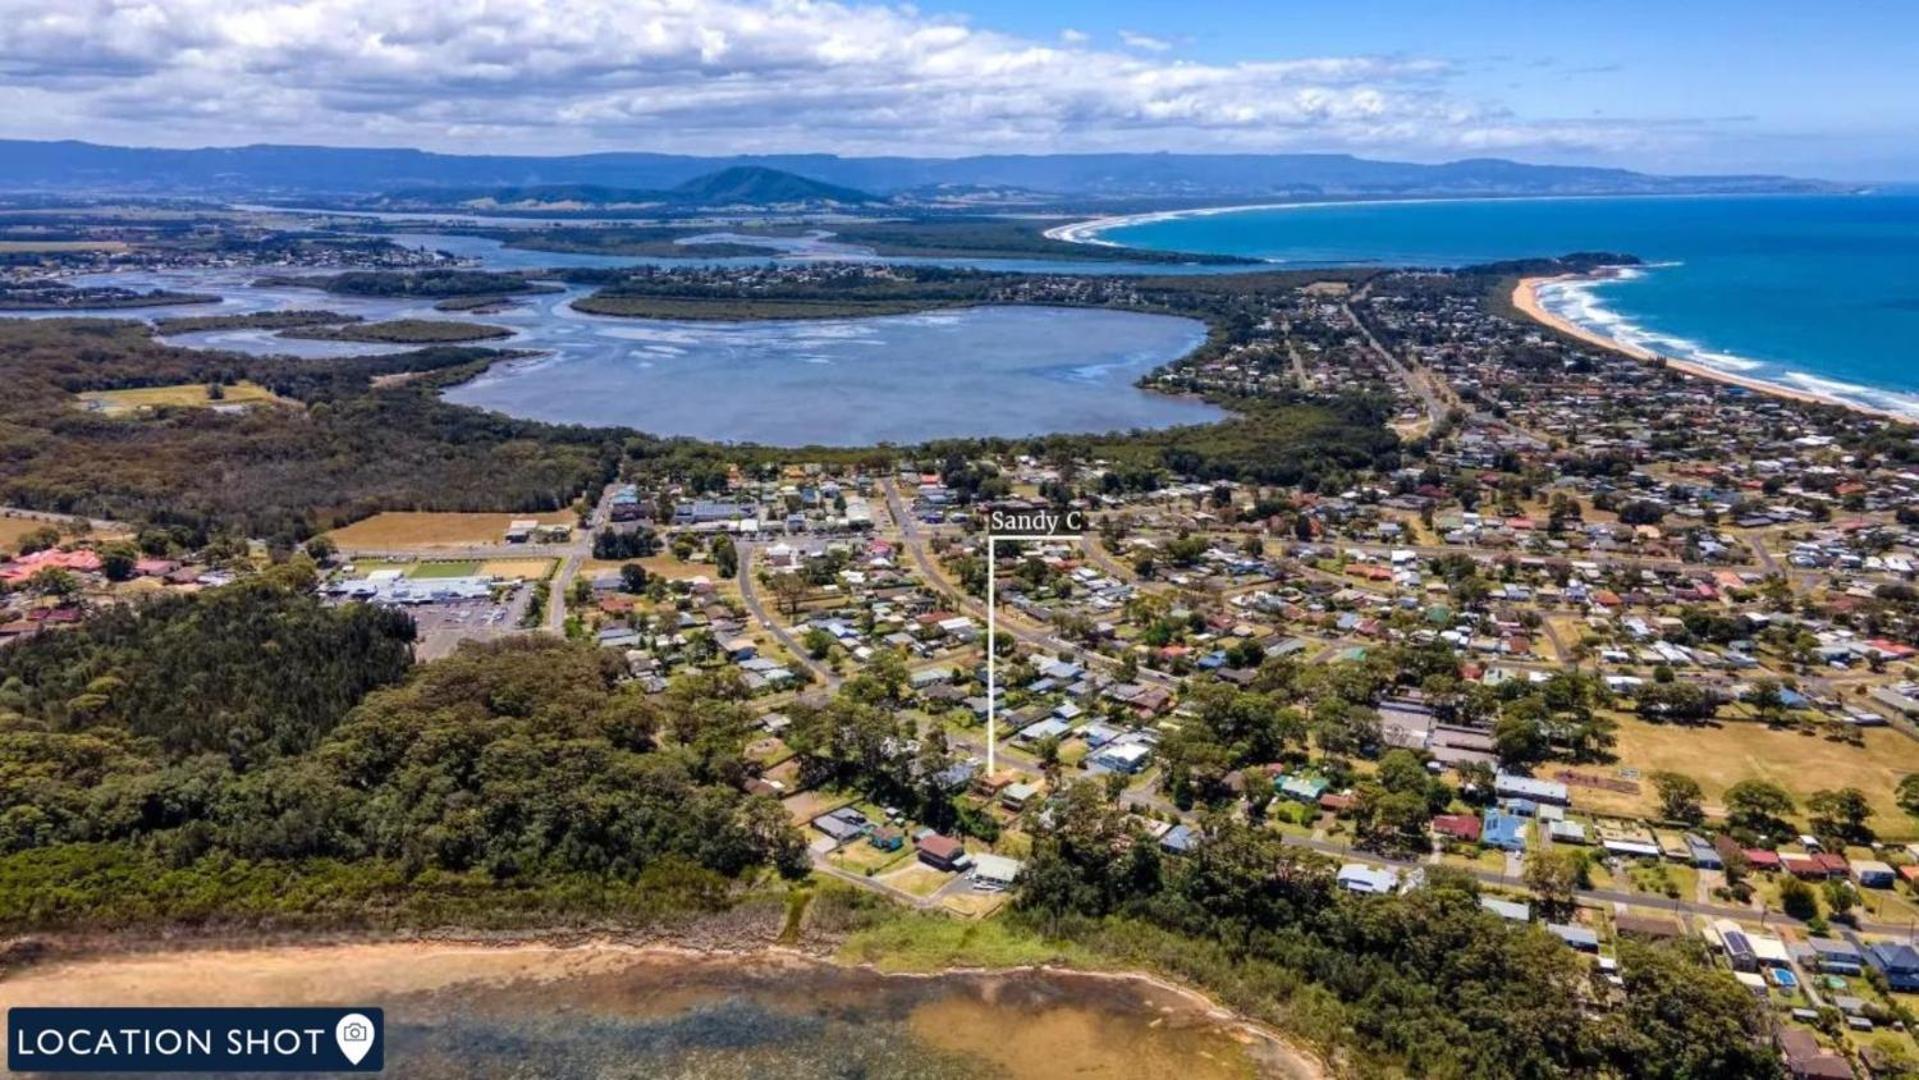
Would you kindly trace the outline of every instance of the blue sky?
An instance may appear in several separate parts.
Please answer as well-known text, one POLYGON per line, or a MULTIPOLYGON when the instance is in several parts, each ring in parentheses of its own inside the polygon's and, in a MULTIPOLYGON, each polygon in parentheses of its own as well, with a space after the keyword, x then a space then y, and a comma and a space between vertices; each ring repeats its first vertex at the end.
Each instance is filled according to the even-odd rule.
POLYGON ((541 154, 602 150, 955 154, 1126 150, 1332 152, 1426 161, 1475 156, 1618 165, 1663 172, 1760 171, 1856 180, 1919 178, 1919 3, 1783 3, 1776 0, 1570 3, 1236 0, 1169 3, 1156 0, 926 0, 913 7, 844 0, 467 0, 412 4, 367 0, 0 0, 0 136, 162 145, 299 142, 541 154))
MULTIPOLYGON (((1165 56, 1215 62, 1251 57, 1374 54, 1434 57, 1455 65, 1454 89, 1533 119, 1613 117, 1676 130, 1668 145, 1622 154, 1611 162, 1652 169, 1784 171, 1849 179, 1919 179, 1919 3, 1752 0, 1601 0, 1589 3, 1373 0, 1345 5, 1277 0, 1205 0, 1199 3, 1073 0, 960 0, 974 22, 1037 38, 1080 29, 1096 44, 1119 43, 1122 29, 1166 43, 1165 56)), ((1547 152, 1534 158, 1592 160, 1596 155, 1547 152)))

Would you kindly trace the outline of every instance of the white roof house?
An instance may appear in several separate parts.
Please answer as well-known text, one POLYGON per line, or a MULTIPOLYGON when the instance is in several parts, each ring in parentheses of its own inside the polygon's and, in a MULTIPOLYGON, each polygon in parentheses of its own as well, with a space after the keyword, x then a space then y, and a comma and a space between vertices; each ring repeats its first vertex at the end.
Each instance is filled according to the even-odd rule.
POLYGON ((1362 894, 1390 894, 1396 890, 1399 882, 1398 874, 1391 869, 1350 862, 1339 869, 1335 880, 1340 886, 1352 892, 1362 894))
POLYGON ((1022 868, 1022 863, 1017 860, 988 853, 973 855, 974 866, 972 875, 973 887, 983 891, 997 891, 1010 887, 1022 868))

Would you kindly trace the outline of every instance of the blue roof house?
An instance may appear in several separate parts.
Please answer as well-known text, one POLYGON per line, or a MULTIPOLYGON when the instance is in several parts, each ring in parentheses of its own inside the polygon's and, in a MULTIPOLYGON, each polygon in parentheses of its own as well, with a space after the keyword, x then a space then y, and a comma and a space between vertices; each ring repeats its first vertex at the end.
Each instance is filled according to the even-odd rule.
POLYGON ((1508 851, 1523 852, 1527 846, 1526 831, 1528 823, 1527 819, 1498 811, 1489 811, 1485 816, 1481 837, 1482 843, 1508 851))

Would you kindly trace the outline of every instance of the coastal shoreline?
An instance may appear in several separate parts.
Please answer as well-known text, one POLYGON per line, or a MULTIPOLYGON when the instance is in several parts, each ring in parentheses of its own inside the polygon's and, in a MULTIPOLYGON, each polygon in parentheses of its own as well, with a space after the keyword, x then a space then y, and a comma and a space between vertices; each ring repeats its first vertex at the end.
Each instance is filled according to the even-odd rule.
MULTIPOLYGON (((1419 205, 1442 203, 1555 202, 1597 199, 1689 199, 1729 197, 1707 193, 1648 193, 1612 195, 1571 194, 1541 195, 1434 196, 1372 199, 1356 198, 1227 205, 1106 216, 1073 222, 1043 231, 1044 237, 1065 242, 1119 248, 1129 246, 1098 238, 1099 234, 1112 229, 1159 222, 1253 211, 1308 210, 1317 208, 1419 205)), ((1264 258, 1257 261, 1283 264, 1287 260, 1264 258)), ((1764 194, 1753 194, 1755 198, 1772 197, 1764 194)))
MULTIPOLYGON (((1622 341, 1548 311, 1538 298, 1538 287, 1554 282, 1603 280, 1608 274, 1603 270, 1595 274, 1522 278, 1510 296, 1513 307, 1539 324, 1590 345, 1647 363, 1658 363, 1678 373, 1797 403, 1844 409, 1864 416, 1909 425, 1919 421, 1913 411, 1879 405, 1851 397, 1730 371, 1708 363, 1684 359, 1622 341)), ((1126 247, 1099 235, 1110 230, 1142 224, 1250 211, 1304 210, 1325 207, 1379 206, 1459 202, 1562 201, 1602 198, 1615 199, 1689 199, 1718 196, 1695 194, 1647 194, 1624 196, 1569 195, 1452 197, 1299 201, 1194 208, 1092 218, 1057 226, 1044 233, 1049 239, 1111 247, 1126 247)))
POLYGON ((1539 291, 1542 286, 1559 282, 1603 280, 1606 274, 1602 271, 1596 274, 1576 274, 1521 278, 1516 283, 1510 297, 1511 305, 1522 314, 1545 327, 1592 346, 1647 363, 1656 363, 1679 373, 1798 403, 1840 408, 1882 419, 1909 424, 1913 422, 1913 417, 1842 398, 1787 386, 1774 382, 1726 371, 1707 365, 1679 359, 1617 340, 1549 311, 1540 300, 1539 291))
POLYGON ((456 933, 396 937, 333 933, 302 941, 272 934, 252 943, 198 939, 143 939, 36 940, 40 947, 1 970, 0 1002, 9 1007, 31 1003, 161 1004, 178 1001, 183 984, 219 988, 214 997, 235 1004, 256 1004, 261 996, 293 996, 299 1005, 329 1002, 340 996, 396 996, 441 990, 461 985, 553 980, 641 967, 714 962, 795 971, 834 966, 899 981, 1029 974, 1134 985, 1177 998, 1219 1028, 1265 1045, 1265 1059, 1287 1080, 1322 1080, 1330 1071, 1318 1055, 1278 1029, 1231 1009, 1200 989, 1145 970, 1106 970, 1047 963, 992 967, 952 965, 930 970, 900 970, 835 958, 833 950, 776 944, 714 945, 650 934, 634 940, 615 934, 567 931, 472 935, 456 933), (311 977, 308 968, 333 973, 323 980, 311 977))

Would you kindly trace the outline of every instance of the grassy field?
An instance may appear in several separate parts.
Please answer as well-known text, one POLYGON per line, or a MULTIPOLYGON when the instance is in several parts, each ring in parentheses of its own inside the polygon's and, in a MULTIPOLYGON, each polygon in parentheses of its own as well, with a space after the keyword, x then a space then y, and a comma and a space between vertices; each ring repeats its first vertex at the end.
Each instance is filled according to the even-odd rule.
POLYGON ((575 524, 578 518, 572 511, 563 510, 539 513, 388 512, 375 515, 328 534, 342 550, 395 550, 502 543, 509 523, 517 519, 532 519, 547 524, 575 524))
POLYGON ((555 560, 540 558, 509 558, 488 560, 480 564, 479 571, 482 575, 499 578, 519 578, 530 581, 540 580, 546 577, 554 565, 555 560))
POLYGON ((645 569, 649 577, 656 577, 669 581, 689 580, 703 576, 718 586, 721 582, 717 568, 711 561, 681 561, 669 552, 634 560, 611 560, 587 559, 582 562, 581 575, 589 578, 601 572, 616 571, 628 561, 637 562, 645 569))
MULTIPOLYGON (((64 539, 73 539, 70 530, 59 523, 32 518, 0 516, 0 551, 15 552, 19 543, 26 535, 48 527, 54 528, 61 532, 64 539)), ((86 534, 86 538, 97 542, 108 539, 123 538, 131 534, 125 528, 117 526, 106 530, 97 530, 86 534)))
POLYGON ((421 562, 414 565, 408 576, 417 579, 471 577, 480 573, 482 564, 478 561, 450 560, 442 561, 421 562))
POLYGON ((398 570, 409 579, 426 579, 480 576, 502 578, 518 578, 530 581, 542 580, 558 561, 550 558, 507 558, 488 560, 428 559, 417 560, 405 558, 383 559, 355 559, 354 568, 357 575, 363 577, 380 570, 398 570))
POLYGON ((912 848, 907 845, 896 851, 883 850, 862 839, 842 847, 829 858, 833 864, 854 873, 867 873, 881 871, 905 860, 916 857, 912 848))
POLYGON ((83 406, 111 416, 124 416, 144 409, 168 406, 193 407, 209 407, 217 405, 240 405, 287 402, 262 387, 247 380, 224 387, 223 397, 217 401, 209 397, 205 384, 192 384, 84 392, 76 395, 83 406))
POLYGON ((972 919, 984 919, 994 914, 1011 901, 1010 894, 1003 892, 980 892, 966 891, 943 896, 938 904, 941 909, 962 917, 972 919))
POLYGON ((22 538, 29 534, 48 527, 51 523, 35 519, 22 518, 0 517, 0 551, 15 552, 22 538))
POLYGON ((892 887, 918 897, 929 897, 953 879, 955 875, 937 870, 919 861, 916 854, 912 860, 881 876, 879 880, 892 887))
POLYGON ((1728 724, 1714 728, 1651 724, 1622 716, 1618 732, 1618 767, 1636 768, 1642 775, 1642 792, 1636 797, 1581 787, 1572 788, 1575 805, 1597 811, 1647 815, 1655 811, 1656 797, 1644 776, 1654 770, 1668 769, 1689 775, 1702 784, 1709 812, 1719 812, 1718 802, 1729 786, 1750 777, 1776 782, 1802 801, 1816 790, 1854 786, 1864 793, 1877 813, 1871 823, 1884 838, 1919 837, 1919 826, 1895 805, 1894 790, 1901 777, 1919 771, 1919 743, 1888 728, 1867 729, 1863 748, 1789 731, 1774 731, 1755 724, 1728 724))
POLYGON ((1004 920, 962 921, 943 916, 901 912, 880 924, 852 935, 841 948, 840 959, 852 963, 869 963, 884 971, 933 971, 951 967, 1007 967, 1059 963, 1093 971, 1109 965, 1080 944, 1048 942, 1004 920))

